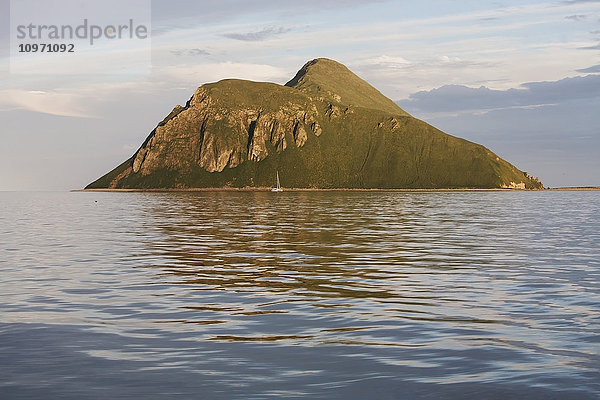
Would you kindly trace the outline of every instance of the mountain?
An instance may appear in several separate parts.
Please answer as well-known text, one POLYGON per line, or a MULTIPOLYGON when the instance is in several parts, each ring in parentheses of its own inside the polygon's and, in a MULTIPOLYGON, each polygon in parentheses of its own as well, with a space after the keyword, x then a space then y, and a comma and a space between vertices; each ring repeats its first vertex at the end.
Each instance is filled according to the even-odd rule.
POLYGON ((329 59, 317 59, 309 62, 285 85, 229 79, 199 87, 185 106, 178 105, 159 123, 132 157, 85 188, 131 188, 272 187, 278 170, 283 187, 308 188, 496 188, 505 187, 538 189, 543 188, 541 183, 497 156, 485 147, 447 134, 411 116, 393 102, 341 64, 329 59))
POLYGON ((324 101, 334 101, 340 103, 368 109, 375 109, 388 112, 393 115, 404 116, 410 116, 394 102, 386 97, 373 87, 350 71, 347 67, 335 61, 321 58, 310 61, 304 65, 292 80, 285 85, 299 90, 312 97, 324 101))

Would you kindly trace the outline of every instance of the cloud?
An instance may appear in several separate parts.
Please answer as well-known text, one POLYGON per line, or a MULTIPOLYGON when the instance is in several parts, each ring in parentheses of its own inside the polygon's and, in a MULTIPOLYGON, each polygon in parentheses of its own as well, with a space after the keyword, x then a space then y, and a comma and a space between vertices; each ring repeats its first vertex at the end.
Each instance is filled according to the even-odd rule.
POLYGON ((564 4, 571 5, 579 4, 592 3, 596 3, 600 2, 599 0, 569 0, 567 1, 563 1, 564 4))
POLYGON ((581 21, 586 20, 588 16, 587 15, 579 14, 577 15, 573 15, 567 16, 564 18, 570 20, 575 21, 581 21))
POLYGON ((175 8, 172 2, 164 1, 152 1, 153 25, 152 36, 184 28, 190 29, 198 27, 216 24, 221 24, 237 19, 241 16, 247 17, 251 15, 264 20, 266 16, 272 16, 280 19, 281 15, 313 15, 318 10, 327 12, 333 10, 337 12, 378 3, 385 3, 390 0, 305 0, 301 2, 291 1, 256 0, 251 1, 240 0, 201 1, 193 0, 178 0, 175 8))
POLYGON ((398 56, 380 55, 382 56, 373 57, 357 63, 358 67, 364 71, 391 70, 403 70, 415 72, 430 71, 446 71, 450 68, 453 69, 484 68, 493 66, 493 64, 488 62, 484 62, 477 60, 468 60, 453 56, 441 55, 436 57, 424 59, 414 62, 398 56))
POLYGON ((583 69, 578 69, 577 72, 586 73, 600 73, 600 65, 597 65, 583 69))
POLYGON ((207 51, 202 49, 194 48, 195 49, 190 49, 189 52, 190 55, 209 55, 211 54, 207 51))
POLYGON ((243 41, 263 41, 282 34, 290 31, 290 28, 278 27, 267 27, 259 31, 243 33, 226 33, 221 36, 223 36, 232 39, 243 41))
POLYGON ((219 63, 211 63, 196 65, 185 65, 169 66, 161 68, 159 75, 155 76, 156 80, 164 80, 168 82, 176 81, 181 84, 189 84, 195 87, 204 83, 217 81, 223 79, 233 78, 260 81, 281 81, 287 79, 288 74, 285 70, 265 64, 238 63, 232 62, 221 62, 219 63))
POLYGON ((40 91, 10 90, 0 91, 0 109, 16 109, 33 111, 46 114, 69 117, 92 118, 96 117, 86 106, 86 99, 82 96, 76 94, 40 91))
POLYGON ((411 64, 409 61, 402 57, 395 57, 386 55, 382 55, 365 60, 365 64, 367 64, 384 68, 392 68, 405 67, 411 64))
POLYGON ((494 80, 490 72, 497 68, 497 64, 486 60, 484 58, 470 59, 455 56, 451 54, 434 56, 418 54, 413 52, 406 57, 395 54, 390 54, 353 60, 349 58, 348 66, 351 70, 389 97, 393 99, 402 99, 421 89, 456 83, 474 85, 488 84, 494 80))
POLYGON ((407 109, 428 112, 463 112, 484 111, 513 108, 528 108, 577 100, 600 98, 600 75, 589 75, 581 77, 566 78, 558 81, 546 82, 534 82, 523 84, 519 89, 493 90, 483 86, 475 88, 459 85, 446 85, 436 89, 414 93, 406 100, 397 102, 400 106, 407 109))
POLYGON ((584 50, 600 50, 600 43, 599 44, 592 46, 580 47, 577 49, 584 50))
POLYGON ((170 50, 170 53, 176 56, 207 56, 211 53, 203 49, 197 48, 193 48, 191 49, 176 49, 170 50))
POLYGON ((391 57, 384 55, 367 59, 360 63, 362 65, 369 66, 373 68, 387 68, 391 67, 396 68, 406 68, 422 70, 422 69, 441 68, 446 69, 450 67, 453 68, 479 66, 491 66, 494 64, 479 61, 460 58, 460 57, 444 55, 443 54, 434 57, 420 58, 416 61, 406 59, 402 57, 391 57))

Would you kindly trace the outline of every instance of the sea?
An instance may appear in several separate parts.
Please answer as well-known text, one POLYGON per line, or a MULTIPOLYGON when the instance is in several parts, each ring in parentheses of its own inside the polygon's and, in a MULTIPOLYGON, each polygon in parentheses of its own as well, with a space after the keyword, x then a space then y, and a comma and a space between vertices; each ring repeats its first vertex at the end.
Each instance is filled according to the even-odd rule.
POLYGON ((259 192, 210 191, 197 192, 0 192, 0 399, 571 399, 600 399, 600 191, 309 191, 259 192))

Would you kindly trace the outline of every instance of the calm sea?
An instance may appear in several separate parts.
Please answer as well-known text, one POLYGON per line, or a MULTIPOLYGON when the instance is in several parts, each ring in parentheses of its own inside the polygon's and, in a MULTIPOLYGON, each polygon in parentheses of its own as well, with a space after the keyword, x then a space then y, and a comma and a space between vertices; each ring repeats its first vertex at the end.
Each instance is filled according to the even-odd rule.
POLYGON ((5 399, 482 399, 598 399, 600 395, 600 192, 506 192, 348 192, 44 193, 0 193, 0 398, 5 399))

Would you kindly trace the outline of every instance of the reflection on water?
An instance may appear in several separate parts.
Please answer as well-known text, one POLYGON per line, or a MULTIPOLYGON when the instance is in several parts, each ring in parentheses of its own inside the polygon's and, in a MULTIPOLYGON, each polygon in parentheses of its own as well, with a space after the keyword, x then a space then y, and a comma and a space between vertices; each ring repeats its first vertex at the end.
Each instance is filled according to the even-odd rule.
POLYGON ((0 391, 12 398, 35 397, 41 393, 60 399, 110 395, 123 398, 193 397, 201 389, 204 398, 482 398, 597 398, 600 394, 600 318, 600 193, 596 192, 204 192, 186 193, 0 193, 0 377, 0 391))

